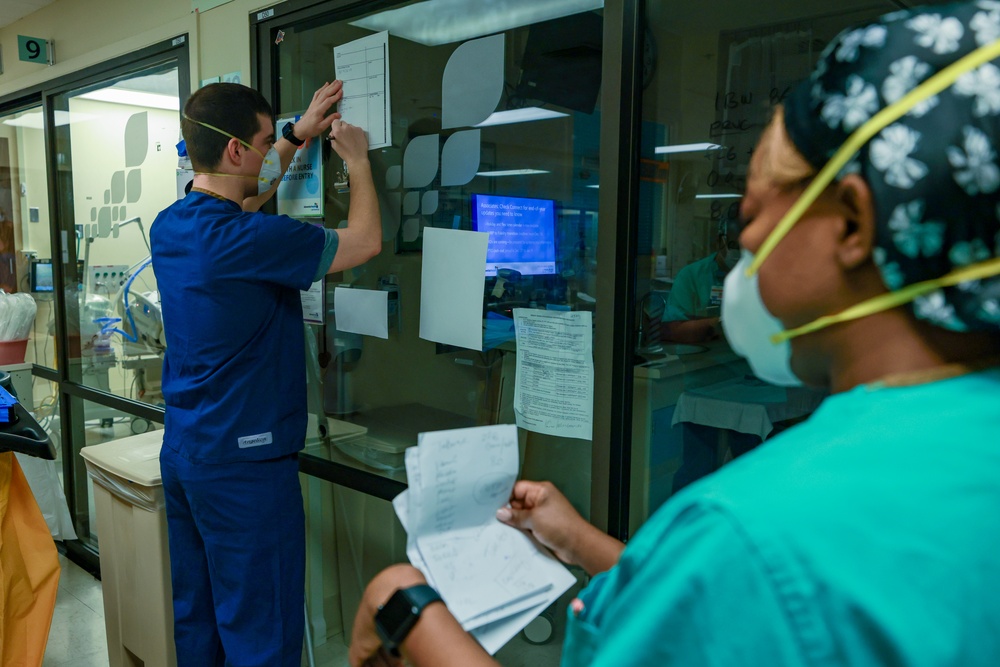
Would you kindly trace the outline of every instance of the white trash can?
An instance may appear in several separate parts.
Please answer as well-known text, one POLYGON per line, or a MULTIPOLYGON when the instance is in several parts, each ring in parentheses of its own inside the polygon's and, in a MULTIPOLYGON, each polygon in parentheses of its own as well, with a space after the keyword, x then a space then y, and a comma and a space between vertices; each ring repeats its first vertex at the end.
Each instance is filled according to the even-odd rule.
POLYGON ((176 657, 173 636, 172 601, 166 517, 159 462, 163 431, 158 430, 81 449, 93 486, 110 667, 176 667, 176 657))

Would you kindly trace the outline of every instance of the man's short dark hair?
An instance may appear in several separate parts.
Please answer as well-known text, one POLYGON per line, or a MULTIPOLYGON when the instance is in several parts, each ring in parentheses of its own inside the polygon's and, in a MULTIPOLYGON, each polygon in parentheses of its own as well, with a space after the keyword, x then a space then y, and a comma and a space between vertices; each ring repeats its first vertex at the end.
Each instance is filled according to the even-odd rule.
POLYGON ((224 131, 248 143, 252 143, 254 135, 261 129, 258 114, 263 114, 273 119, 273 112, 269 103, 257 90, 240 84, 228 83, 215 83, 203 87, 190 96, 185 106, 181 127, 188 154, 196 171, 214 170, 218 165, 230 138, 216 131, 192 121, 200 121, 224 131))

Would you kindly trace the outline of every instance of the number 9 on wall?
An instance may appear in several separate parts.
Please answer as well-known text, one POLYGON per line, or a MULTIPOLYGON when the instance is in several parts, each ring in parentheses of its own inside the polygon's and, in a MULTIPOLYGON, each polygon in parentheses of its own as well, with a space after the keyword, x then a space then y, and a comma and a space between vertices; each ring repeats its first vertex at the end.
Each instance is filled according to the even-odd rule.
POLYGON ((52 65, 54 63, 52 51, 52 44, 47 40, 39 38, 18 35, 18 44, 19 60, 28 62, 52 65))

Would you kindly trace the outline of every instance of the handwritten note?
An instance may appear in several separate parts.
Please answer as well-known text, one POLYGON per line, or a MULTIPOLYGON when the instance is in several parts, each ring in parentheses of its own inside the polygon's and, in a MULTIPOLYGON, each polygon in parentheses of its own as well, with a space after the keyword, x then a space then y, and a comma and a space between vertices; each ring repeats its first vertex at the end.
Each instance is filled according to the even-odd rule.
POLYGON ((519 427, 547 434, 588 440, 592 438, 593 424, 593 390, 594 374, 592 344, 592 314, 587 311, 568 312, 546 311, 520 308, 514 310, 517 350, 516 379, 514 401, 515 418, 519 427))
POLYGON ((512 424, 425 433, 419 435, 418 446, 406 452, 409 488, 393 501, 394 508, 408 534, 407 554, 412 564, 420 569, 441 594, 453 616, 492 654, 575 582, 575 578, 555 558, 524 533, 495 520, 496 510, 507 503, 518 471, 517 430, 512 424))

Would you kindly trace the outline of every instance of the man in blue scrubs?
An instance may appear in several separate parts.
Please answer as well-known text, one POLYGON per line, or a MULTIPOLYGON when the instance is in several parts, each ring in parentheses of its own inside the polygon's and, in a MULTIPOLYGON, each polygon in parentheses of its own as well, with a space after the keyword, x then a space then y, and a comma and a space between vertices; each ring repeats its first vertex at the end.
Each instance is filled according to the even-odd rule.
POLYGON ((381 225, 364 132, 327 113, 342 96, 340 81, 320 87, 302 118, 276 142, 272 108, 256 90, 236 84, 213 84, 194 92, 185 106, 182 130, 196 175, 190 194, 161 212, 150 229, 152 252, 161 299, 167 345, 162 381, 166 407, 164 440, 160 460, 166 501, 173 586, 175 638, 179 666, 299 666, 304 632, 304 518, 296 455, 303 445, 307 419, 304 340, 300 293, 325 275, 361 264, 381 251, 381 225), (347 228, 332 230, 276 215, 254 212, 273 193, 297 146, 329 130, 334 151, 347 163, 352 180, 347 228))

